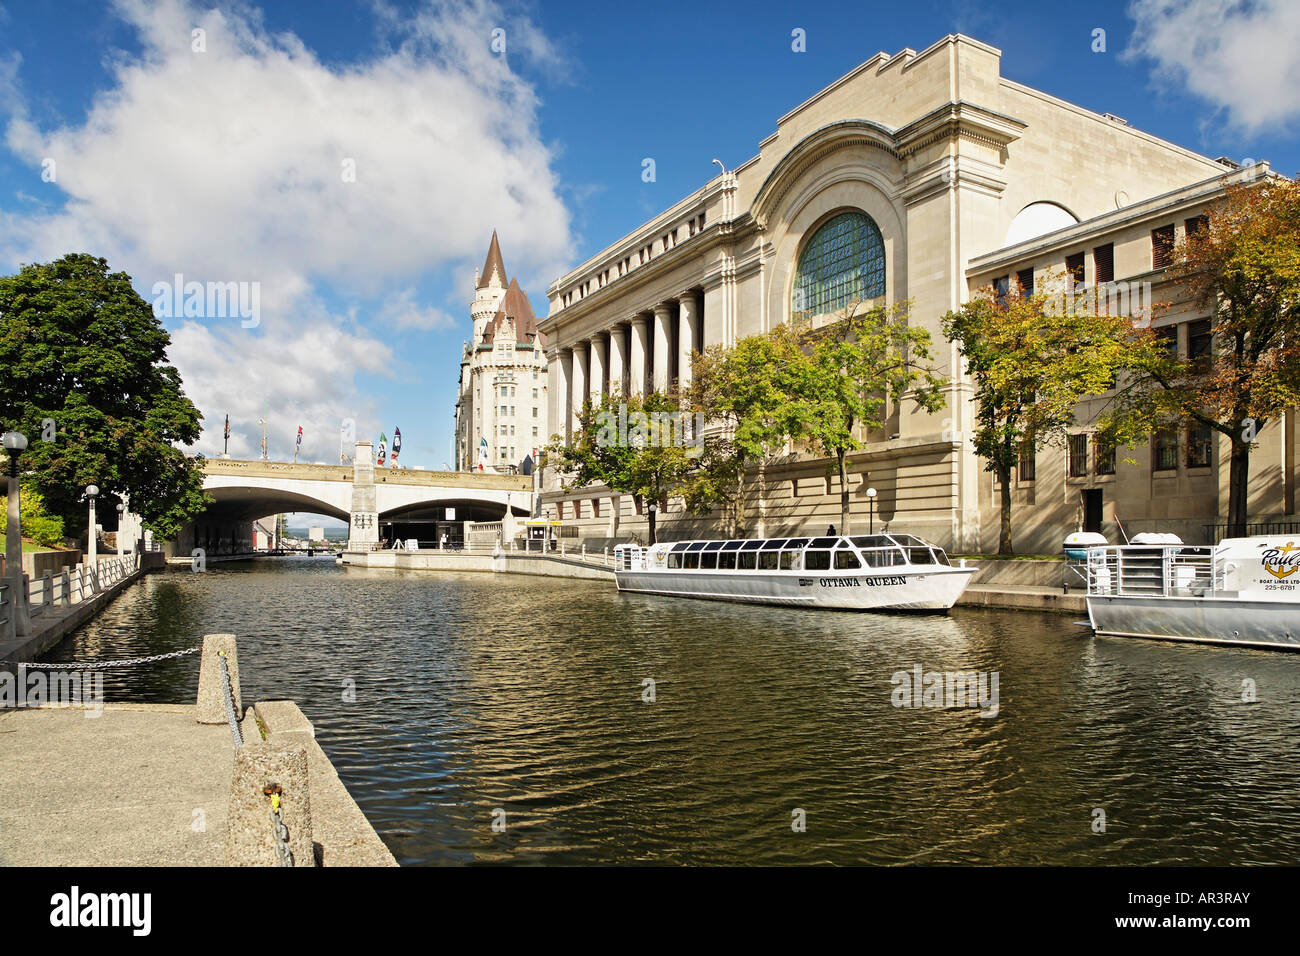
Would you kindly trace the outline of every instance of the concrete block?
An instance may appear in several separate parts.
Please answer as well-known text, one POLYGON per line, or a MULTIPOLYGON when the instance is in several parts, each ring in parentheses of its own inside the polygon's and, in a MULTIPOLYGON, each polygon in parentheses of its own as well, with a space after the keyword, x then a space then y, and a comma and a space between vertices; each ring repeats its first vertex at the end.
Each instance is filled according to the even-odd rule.
POLYGON ((232 775, 226 847, 226 864, 230 866, 280 866, 271 811, 272 802, 265 792, 268 784, 278 784, 280 788, 280 817, 287 830, 287 841, 295 867, 310 867, 315 865, 308 772, 308 757, 306 749, 299 745, 282 746, 258 741, 236 750, 232 775))
POLYGON ((200 678, 197 698, 196 721, 205 724, 216 724, 228 722, 224 702, 223 679, 217 654, 224 651, 227 659, 236 716, 242 712, 236 641, 234 634, 209 634, 204 637, 200 668, 200 678))

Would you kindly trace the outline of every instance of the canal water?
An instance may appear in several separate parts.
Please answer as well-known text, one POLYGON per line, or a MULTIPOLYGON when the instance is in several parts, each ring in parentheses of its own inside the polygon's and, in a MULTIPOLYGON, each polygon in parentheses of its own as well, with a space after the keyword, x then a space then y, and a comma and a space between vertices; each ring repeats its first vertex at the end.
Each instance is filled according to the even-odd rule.
MULTIPOLYGON (((948 616, 896 616, 766 608, 618 594, 612 585, 516 575, 398 573, 338 568, 330 558, 285 558, 150 575, 46 658, 64 660, 120 658, 184 648, 212 631, 237 633, 244 700, 292 698, 303 708, 346 785, 401 863, 926 864, 1203 864, 1294 863, 1300 832, 1300 778, 1295 764, 1300 723, 1300 655, 1098 638, 1063 615, 958 609, 948 616), (975 671, 997 681, 997 707, 896 707, 918 666, 926 672, 975 671)), ((191 703, 198 687, 196 656, 108 672, 107 699, 191 703)))

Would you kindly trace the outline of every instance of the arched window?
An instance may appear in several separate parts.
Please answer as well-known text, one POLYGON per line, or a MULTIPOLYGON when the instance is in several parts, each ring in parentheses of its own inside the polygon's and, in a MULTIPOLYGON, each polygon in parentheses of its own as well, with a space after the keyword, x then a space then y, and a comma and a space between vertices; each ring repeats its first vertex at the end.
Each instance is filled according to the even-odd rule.
POLYGON ((880 230, 870 217, 860 212, 846 212, 833 217, 823 224, 806 244, 799 258, 791 305, 795 319, 834 312, 852 302, 885 295, 885 250, 880 230))

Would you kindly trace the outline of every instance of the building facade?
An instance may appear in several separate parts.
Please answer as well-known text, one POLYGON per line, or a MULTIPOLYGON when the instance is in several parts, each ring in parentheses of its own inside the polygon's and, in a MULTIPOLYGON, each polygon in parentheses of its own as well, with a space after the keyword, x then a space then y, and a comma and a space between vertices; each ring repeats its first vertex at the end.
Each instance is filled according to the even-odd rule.
POLYGON ((548 386, 546 344, 526 294, 515 279, 508 279, 495 230, 482 271, 475 276, 475 298, 470 307, 473 328, 472 337, 463 346, 455 420, 455 470, 516 471, 529 457, 534 463, 548 439, 548 386))
MULTIPOLYGON (((549 342, 550 420, 568 438, 584 396, 613 396, 689 382, 692 352, 766 331, 793 319, 828 316, 849 302, 910 303, 910 322, 930 331, 938 370, 948 378, 945 409, 928 415, 904 399, 849 461, 853 531, 874 525, 920 535, 962 553, 995 550, 998 530, 998 488, 970 447, 973 419, 972 385, 940 321, 982 284, 1074 266, 1081 250, 1086 282, 1159 276, 1151 258, 1152 229, 1180 225, 1222 189, 1223 179, 1258 175, 1135 130, 1118 116, 1091 112, 1001 76, 999 50, 965 36, 950 35, 921 52, 880 53, 779 119, 756 156, 705 185, 560 278, 548 289, 549 313, 538 326, 549 342)), ((1197 435, 1198 455, 1150 477, 1150 463, 1117 463, 1115 475, 1068 475, 1068 449, 1042 451, 1016 478, 1017 549, 1058 553, 1063 536, 1080 524, 1123 520, 1128 531, 1174 519, 1197 525, 1212 522, 1226 493, 1226 458, 1211 447, 1209 466, 1200 464, 1205 436, 1197 435)), ((819 531, 839 520, 839 486, 827 460, 790 450, 755 471, 746 508, 751 536, 819 531)), ((556 475, 545 475, 542 513, 580 526, 584 537, 645 535, 644 504, 604 488, 563 488, 556 475)), ((692 519, 672 500, 659 514, 662 537, 715 534, 719 519, 692 519)), ((1264 446, 1293 470, 1290 418, 1264 446)), ((1293 512, 1293 498, 1268 492, 1267 512, 1293 512)), ((1183 324, 1196 318, 1180 314, 1162 320, 1183 324)), ((1178 330, 1178 343, 1201 332, 1178 330)))

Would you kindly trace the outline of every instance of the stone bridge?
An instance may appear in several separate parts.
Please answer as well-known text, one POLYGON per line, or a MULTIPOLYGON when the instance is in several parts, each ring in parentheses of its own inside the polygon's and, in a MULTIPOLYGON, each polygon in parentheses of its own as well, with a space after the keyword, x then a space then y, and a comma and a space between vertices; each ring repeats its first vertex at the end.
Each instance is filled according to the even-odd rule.
POLYGON ((187 555, 193 547, 205 547, 211 555, 252 551, 251 523, 257 519, 285 512, 313 512, 349 522, 349 548, 365 550, 384 537, 415 537, 435 541, 442 526, 457 526, 463 521, 502 521, 506 516, 525 517, 533 513, 533 478, 477 473, 375 468, 370 443, 357 443, 354 466, 324 465, 254 460, 206 459, 204 489, 214 501, 203 514, 195 518, 174 544, 173 553, 187 555))

